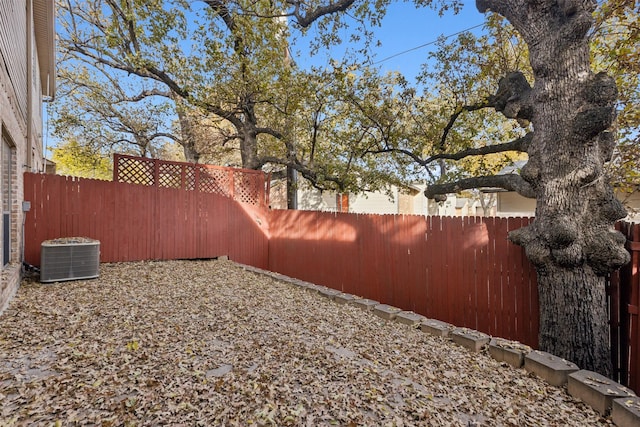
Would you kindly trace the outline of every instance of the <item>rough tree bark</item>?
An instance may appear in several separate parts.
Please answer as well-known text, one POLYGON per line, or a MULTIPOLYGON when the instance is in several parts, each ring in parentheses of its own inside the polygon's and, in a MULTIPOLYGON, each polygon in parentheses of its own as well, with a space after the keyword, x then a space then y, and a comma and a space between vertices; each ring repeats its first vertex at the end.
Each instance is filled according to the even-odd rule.
POLYGON ((199 163, 200 153, 196 145, 197 137, 196 139, 195 131, 192 119, 188 114, 187 109, 185 108, 183 99, 172 93, 171 99, 175 102, 178 119, 180 125, 181 135, 180 143, 182 146, 186 162, 199 163))
MULTIPOLYGON (((617 90, 613 79, 604 74, 594 74, 590 67, 588 32, 593 23, 592 13, 597 2, 590 0, 476 0, 479 12, 494 11, 511 22, 528 44, 535 83, 532 88, 521 73, 512 73, 504 78, 490 103, 507 117, 531 122, 534 130, 526 148, 530 161, 521 169, 522 189, 536 197, 536 220, 529 226, 512 232, 509 239, 525 248, 528 257, 536 267, 538 277, 540 316, 539 348, 574 362, 583 368, 611 376, 610 342, 604 276, 629 261, 629 255, 624 248, 624 237, 613 229, 614 222, 626 215, 603 174, 603 166, 611 157, 615 142, 611 127, 614 121, 617 90)), ((438 188, 431 188, 431 194, 439 193, 438 188)))

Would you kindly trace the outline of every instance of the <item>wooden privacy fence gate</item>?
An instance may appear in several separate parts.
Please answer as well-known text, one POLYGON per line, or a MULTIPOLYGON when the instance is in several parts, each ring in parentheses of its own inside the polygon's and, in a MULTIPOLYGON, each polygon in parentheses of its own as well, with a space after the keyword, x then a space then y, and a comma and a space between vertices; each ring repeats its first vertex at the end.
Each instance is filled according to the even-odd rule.
MULTIPOLYGON (((101 262, 172 259, 209 258, 227 254, 232 260, 281 273, 396 306, 438 319, 537 347, 539 313, 535 272, 521 248, 507 242, 507 232, 530 223, 530 218, 427 217, 408 215, 365 215, 303 211, 268 210, 266 203, 267 184, 249 172, 246 180, 238 170, 225 171, 227 178, 215 179, 216 185, 226 182, 226 191, 196 190, 208 179, 195 178, 206 168, 190 170, 187 165, 171 162, 170 174, 161 165, 145 166, 139 174, 150 180, 138 184, 102 181, 25 173, 25 200, 32 202, 25 223, 25 261, 39 266, 41 241, 59 237, 82 236, 101 240, 101 262), (236 192, 235 182, 254 182, 257 190, 236 192), (238 202, 237 194, 258 194, 238 202)), ((640 326, 638 320, 640 301, 639 257, 640 224, 619 223, 618 227, 627 237, 633 261, 612 277, 608 286, 611 307, 612 359, 621 382, 640 393, 640 326)), ((124 177, 119 167, 118 180, 132 180, 124 177)))

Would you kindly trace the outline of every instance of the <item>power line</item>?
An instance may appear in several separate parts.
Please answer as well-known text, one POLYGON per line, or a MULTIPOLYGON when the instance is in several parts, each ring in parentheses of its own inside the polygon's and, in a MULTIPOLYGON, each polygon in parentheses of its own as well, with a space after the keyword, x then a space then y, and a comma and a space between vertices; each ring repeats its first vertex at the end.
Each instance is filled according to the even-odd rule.
MULTIPOLYGON (((431 41, 415 47, 409 49, 392 55, 372 63, 372 65, 376 65, 396 57, 425 47, 437 43, 438 39, 431 41)), ((455 33, 443 37, 447 39, 482 26, 485 24, 479 24, 469 28, 461 30, 455 33)))

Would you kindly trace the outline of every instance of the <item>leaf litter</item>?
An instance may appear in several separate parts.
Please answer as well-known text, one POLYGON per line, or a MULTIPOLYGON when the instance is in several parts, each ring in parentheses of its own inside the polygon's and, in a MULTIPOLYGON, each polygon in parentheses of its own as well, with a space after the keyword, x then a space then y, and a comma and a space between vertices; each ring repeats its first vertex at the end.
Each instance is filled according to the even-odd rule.
POLYGON ((47 425, 151 426, 155 425, 236 426, 591 426, 612 425, 611 421, 567 394, 566 389, 553 387, 526 372, 495 361, 485 353, 474 354, 450 341, 398 323, 385 321, 370 313, 349 305, 339 305, 319 295, 263 275, 249 272, 230 261, 206 260, 102 264, 99 279, 49 284, 25 280, 0 321, 0 426, 47 425))

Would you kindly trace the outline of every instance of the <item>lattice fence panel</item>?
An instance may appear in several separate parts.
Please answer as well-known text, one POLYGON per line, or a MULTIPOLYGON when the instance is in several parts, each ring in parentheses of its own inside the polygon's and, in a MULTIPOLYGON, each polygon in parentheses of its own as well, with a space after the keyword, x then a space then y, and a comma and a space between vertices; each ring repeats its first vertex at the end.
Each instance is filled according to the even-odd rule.
POLYGON ((168 188, 182 188, 182 166, 178 164, 170 163, 159 163, 158 168, 158 186, 168 188))
POLYGON ((261 177, 256 174, 248 174, 240 172, 234 172, 234 190, 235 200, 246 203, 255 204, 259 204, 262 192, 261 186, 263 185, 261 177))
POLYGON ((196 178, 195 180, 196 174, 197 166, 188 166, 186 167, 185 168, 185 180, 184 185, 186 190, 195 190, 196 188, 196 178))
POLYGON ((262 172, 209 165, 195 165, 190 163, 166 161, 115 154, 114 159, 114 181, 158 187, 171 188, 217 194, 232 198, 237 201, 258 205, 265 203, 265 177, 262 172))
POLYGON ((231 179, 228 171, 224 169, 219 169, 203 166, 199 166, 199 191, 209 193, 220 194, 231 198, 231 179))
POLYGON ((154 162, 147 159, 136 158, 120 157, 118 160, 118 174, 117 181, 127 183, 150 186, 154 186, 154 162))

